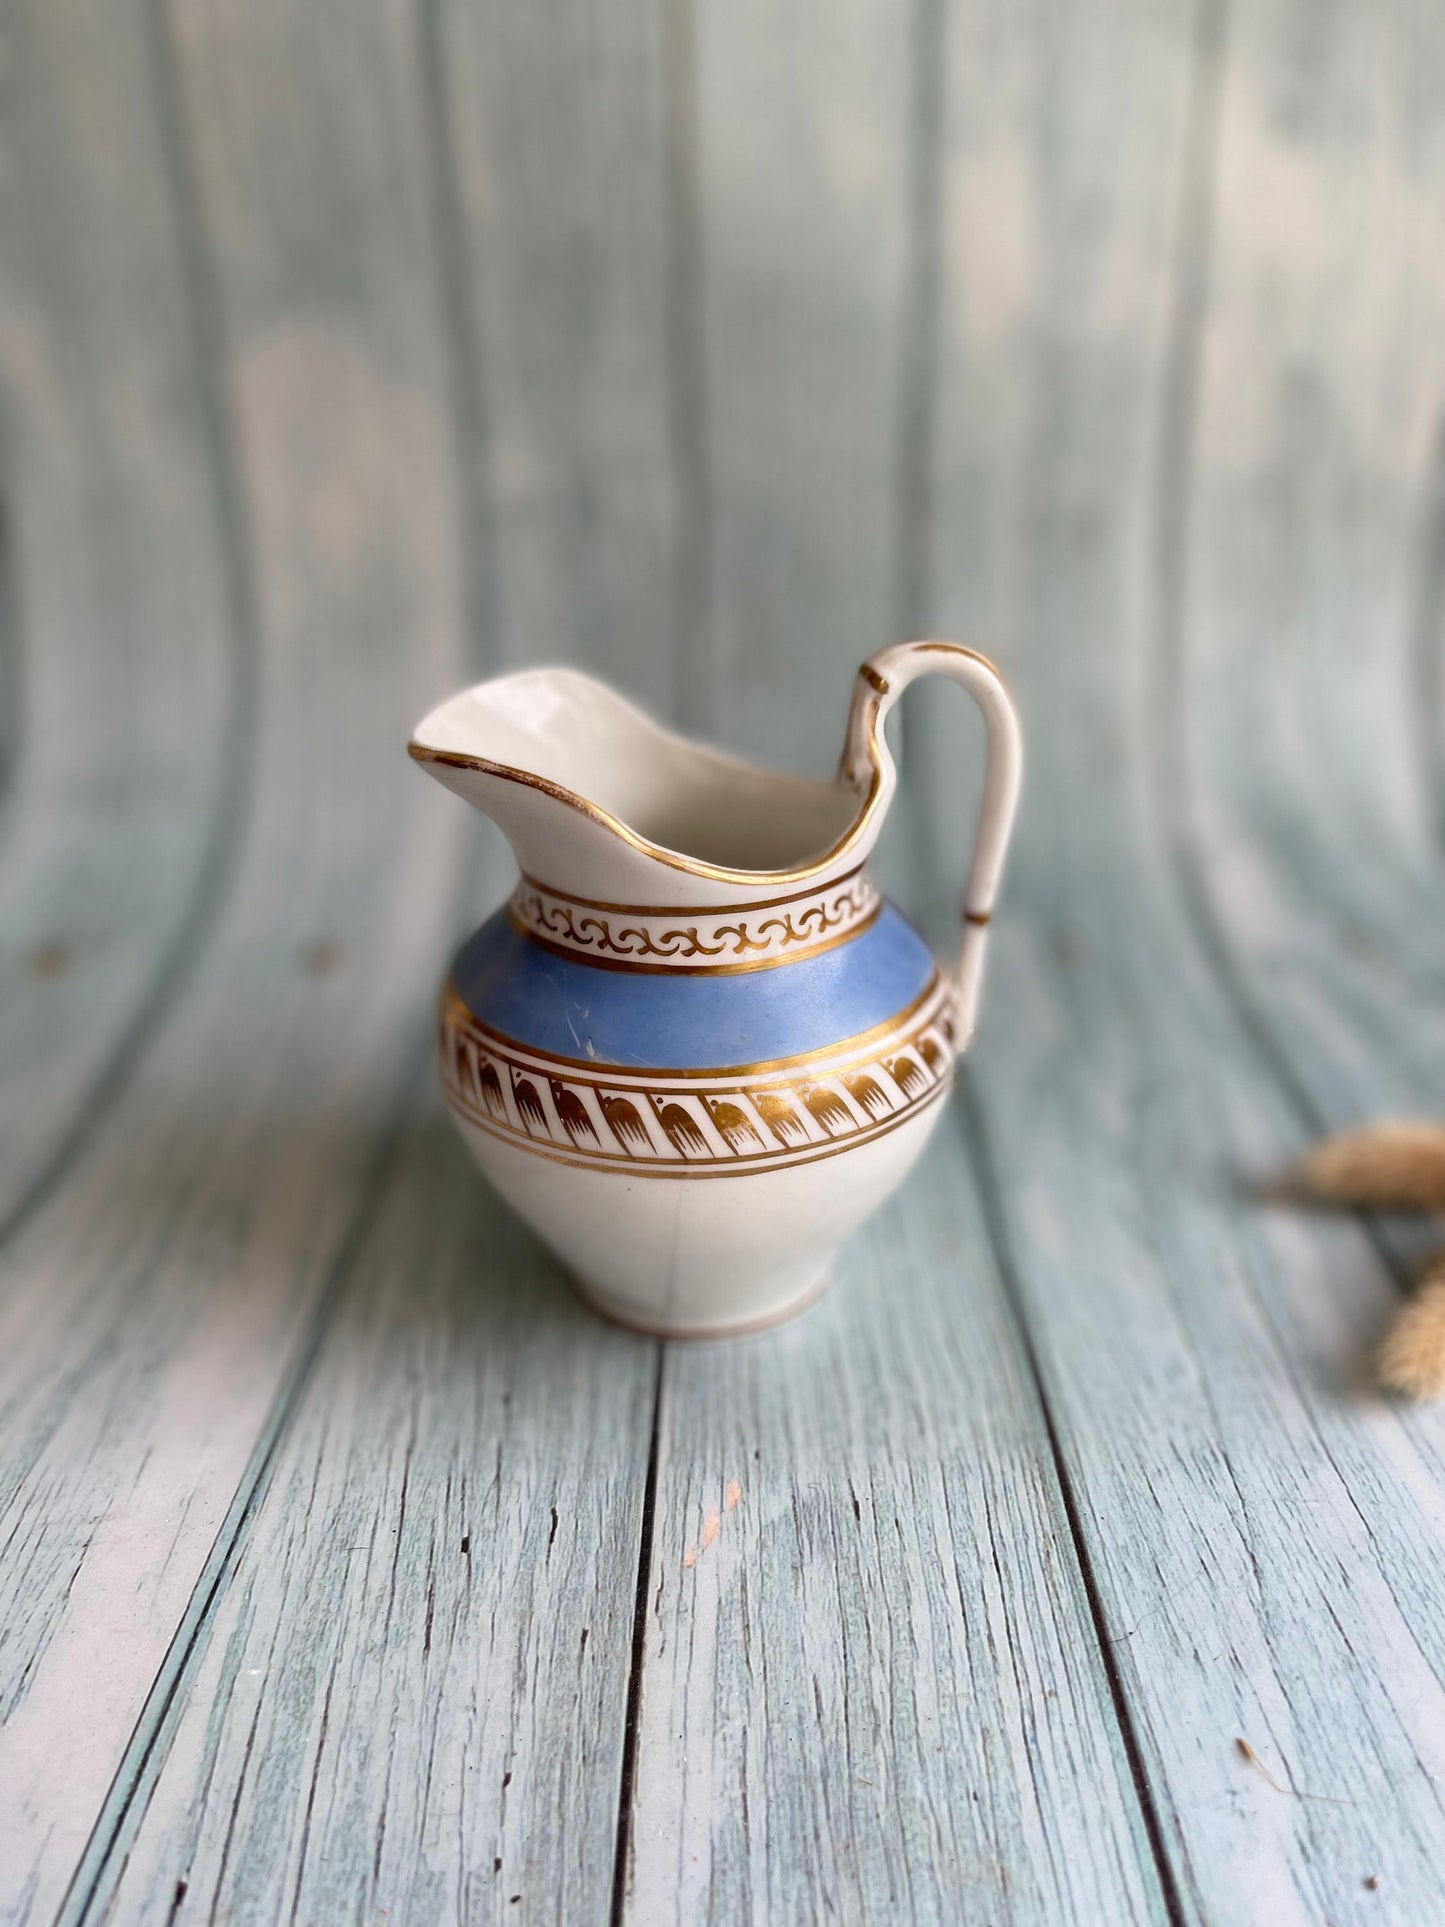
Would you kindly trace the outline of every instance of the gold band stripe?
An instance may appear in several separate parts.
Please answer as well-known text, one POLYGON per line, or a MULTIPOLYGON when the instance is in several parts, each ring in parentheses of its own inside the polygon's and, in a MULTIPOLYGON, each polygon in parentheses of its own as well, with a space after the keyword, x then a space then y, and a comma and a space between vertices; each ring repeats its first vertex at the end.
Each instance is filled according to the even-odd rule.
POLYGON ((875 765, 857 815, 842 836, 815 860, 786 869, 767 872, 740 869, 704 862, 658 844, 636 833, 609 811, 548 778, 520 768, 457 751, 438 749, 413 740, 408 747, 413 761, 463 770, 530 788, 569 807, 606 830, 644 856, 679 871, 730 884, 789 883, 818 878, 854 844, 875 811, 882 788, 882 771, 875 765))
POLYGON ((842 886, 860 875, 865 865, 859 863, 849 870, 818 884, 785 895, 750 901, 703 906, 674 904, 664 905, 647 905, 601 900, 580 896, 547 883, 524 870, 520 871, 523 882, 545 895, 585 908, 619 915, 705 918, 720 915, 739 915, 782 907, 842 886))
POLYGON ((827 1058, 842 1062, 878 1040, 904 1030, 935 996, 945 1009, 951 1001, 948 987, 936 967, 924 989, 913 1001, 891 1017, 869 1029, 808 1052, 777 1059, 703 1069, 624 1064, 595 1057, 574 1057, 533 1047, 482 1022, 460 996, 450 978, 443 988, 441 1004, 441 1020, 472 1032, 483 1045, 500 1048, 504 1053, 520 1052, 541 1062, 587 1072, 595 1079, 609 1084, 620 1080, 664 1080, 733 1081, 775 1073, 781 1076, 827 1058))

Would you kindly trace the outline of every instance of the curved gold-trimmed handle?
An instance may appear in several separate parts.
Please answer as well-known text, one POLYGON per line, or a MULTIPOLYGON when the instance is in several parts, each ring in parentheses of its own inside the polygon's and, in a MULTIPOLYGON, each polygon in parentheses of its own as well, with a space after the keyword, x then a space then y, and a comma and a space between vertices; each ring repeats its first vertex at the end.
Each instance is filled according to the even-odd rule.
POLYGON ((954 979, 958 1014, 956 1050, 961 1052, 970 1040, 976 1022, 988 928, 1017 807, 1022 769, 1022 745, 1017 715, 1000 674, 985 656, 957 644, 935 640, 895 644, 876 653, 861 667, 850 716, 843 765, 845 779, 861 784, 875 770, 890 791, 896 775, 882 732, 882 722, 904 688, 924 674, 943 674, 969 691, 983 714, 987 732, 985 780, 963 913, 964 931, 954 979))

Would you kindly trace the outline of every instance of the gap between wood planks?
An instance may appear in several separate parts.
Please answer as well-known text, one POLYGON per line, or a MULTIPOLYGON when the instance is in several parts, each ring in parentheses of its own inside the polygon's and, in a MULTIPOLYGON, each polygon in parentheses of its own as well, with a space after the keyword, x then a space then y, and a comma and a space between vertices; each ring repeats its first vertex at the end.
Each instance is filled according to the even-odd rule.
POLYGON ((611 1927, 621 1927, 626 1907, 632 1846, 632 1823, 646 1640, 647 1605, 651 1584, 660 1451, 661 1408, 667 1344, 660 1339, 655 1342, 653 1398, 647 1467, 644 1486, 624 1726, 610 1915, 611 1927))
POLYGON ((992 1148, 978 1101, 965 1076, 960 1078, 958 1101, 992 1253, 1021 1352, 1036 1393, 1045 1429, 1053 1471, 1059 1488, 1102 1665, 1171 1927, 1185 1927, 1187 1917, 1176 1876, 1165 1845, 1162 1820, 1151 1788, 1090 1553, 1074 1487, 1051 1408, 1046 1382, 1030 1328, 1008 1234, 992 1148))

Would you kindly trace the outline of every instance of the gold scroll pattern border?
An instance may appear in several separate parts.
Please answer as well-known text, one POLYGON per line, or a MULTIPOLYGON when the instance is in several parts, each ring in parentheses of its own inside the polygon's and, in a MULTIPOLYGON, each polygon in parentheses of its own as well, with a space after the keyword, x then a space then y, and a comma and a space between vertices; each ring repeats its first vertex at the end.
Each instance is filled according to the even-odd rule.
POLYGON ((538 1154, 591 1168, 662 1177, 725 1176, 788 1167, 863 1144, 896 1128, 941 1096, 951 1083, 954 1033, 950 998, 931 998, 914 1020, 860 1055, 843 1042, 836 1051, 798 1063, 792 1075, 774 1069, 765 1076, 721 1072, 715 1081, 693 1072, 685 1081, 599 1066, 595 1073, 537 1051, 521 1051, 484 1029, 453 995, 444 995, 439 1016, 439 1059, 445 1097, 460 1116, 488 1133, 538 1154))
POLYGON ((771 902, 706 910, 649 909, 597 904, 564 894, 523 876, 508 903, 511 919, 524 933, 583 956, 619 964, 631 962, 652 967, 745 969, 815 954, 866 928, 880 913, 883 899, 861 870, 822 889, 771 902))

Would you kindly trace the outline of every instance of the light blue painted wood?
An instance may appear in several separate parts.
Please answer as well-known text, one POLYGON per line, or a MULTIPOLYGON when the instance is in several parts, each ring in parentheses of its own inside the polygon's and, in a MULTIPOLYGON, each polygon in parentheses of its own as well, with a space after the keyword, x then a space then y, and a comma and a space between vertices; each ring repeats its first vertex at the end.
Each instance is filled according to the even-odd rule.
POLYGON ((32 1208, 109 1105, 203 943, 230 858, 249 738, 246 616, 211 464, 205 373, 187 291, 192 269, 140 24, 106 9, 17 6, 5 23, 8 98, 0 123, 6 189, 0 199, 0 394, 4 404, 0 451, 0 736, 12 747, 0 827, 0 1228, 32 1208))
POLYGON ((697 621, 713 685, 708 727, 748 754, 811 774, 828 776, 837 765, 854 672, 861 661, 893 637, 895 481, 901 372, 906 340, 907 124, 911 76, 907 19, 899 10, 859 0, 840 6, 778 10, 751 1, 696 10, 695 46, 698 330, 705 556, 697 621))
MULTIPOLYGON (((458 197, 433 93, 447 58, 419 20, 378 12, 350 21, 348 88, 332 88, 335 26, 296 15, 263 45, 240 20, 189 16, 179 23, 178 82, 193 133, 257 537, 260 600, 276 705, 265 712, 276 793, 231 926, 237 946, 216 964, 236 999, 230 1045, 253 1038, 249 1078, 286 1094, 278 1143, 255 1145, 230 1203, 246 1233, 247 1206, 289 1191, 288 1225, 264 1272, 265 1292, 286 1290, 294 1322, 263 1332, 266 1363, 245 1416, 273 1416, 246 1465, 207 1466, 203 1501, 236 1490, 185 1609, 73 1892, 66 1918, 187 1918, 211 1902, 267 1919, 294 1901, 327 1915, 361 1893, 399 1917, 464 1916, 559 1891, 590 1919, 610 1896, 640 1527, 657 1351, 613 1336, 561 1298, 554 1271, 518 1239, 434 1119, 389 1129, 401 1084, 420 1068, 430 1083, 430 1003, 459 896, 496 901, 504 880, 489 847, 459 893, 454 857, 476 832, 452 800, 430 797, 403 755, 410 721, 498 645, 484 577, 498 555, 479 492, 455 487, 452 466, 493 458, 455 414, 477 371, 446 362, 469 349, 457 289, 430 250, 455 240, 458 197), (296 1542, 315 1479, 343 1513, 380 1504, 383 1465, 397 1520, 365 1574, 333 1532, 296 1542), (299 1343, 322 1388, 290 1429, 298 1373, 276 1378, 328 1271, 334 1286, 299 1343), (344 1729, 359 1737, 379 1698, 395 1707, 382 1751, 339 1745, 348 1678, 359 1696, 344 1729), (253 1707, 233 1648, 259 1638, 278 1700, 253 1707), (355 1370, 354 1274, 364 1332, 381 1316, 380 1378, 337 1379, 355 1370), (398 1413, 415 1396, 436 1436, 409 1480, 398 1413), (296 958, 324 1015, 272 984, 262 1045, 255 1043, 267 972, 296 975, 296 958), (441 1385, 421 1319, 429 1294, 457 1375, 441 1385), (396 1269, 399 1249, 438 1253, 451 1236, 459 1254, 418 1280, 396 1269), (435 1748, 388 1776, 394 1733, 404 1723, 435 1748), (329 1471, 290 1473, 312 1411, 329 1471), (427 1612, 451 1619, 453 1666, 428 1658, 427 1612), (253 1718, 278 1720, 269 1770, 256 1775, 253 1718), (444 1577, 414 1535, 431 1521, 448 1539, 444 1577), (316 1614, 341 1562, 356 1589, 316 1614), (287 700, 303 696, 326 716, 320 740, 287 700), (457 647, 463 620, 485 632, 469 665, 457 647), (527 1667, 537 1721, 508 1696, 527 1667), (569 1679, 590 1682, 586 1696, 554 1690, 563 1647, 569 1679), (451 1517, 472 1479, 472 1526, 451 1517), (358 1427, 339 1460, 346 1408, 358 1427), (395 1594, 375 1580, 400 1564, 395 1594), (301 1162, 284 1187, 277 1158, 301 1162), (295 875, 269 906, 262 890, 295 875), (292 92, 274 96, 279 61, 292 92)), ((644 595, 589 638, 644 667, 649 638, 625 634, 644 595)), ((548 605, 515 529, 506 554, 530 592, 509 602, 509 623, 548 605)), ((562 546, 570 526, 544 486, 562 546)), ((546 433, 566 421, 543 396, 546 433)), ((186 1246, 176 1269, 193 1274, 201 1259, 186 1246)))
MULTIPOLYGON (((846 1255, 833 1296, 796 1328, 731 1348, 669 1349, 664 1379, 623 1919, 668 1920, 1157 1920, 1166 1915, 1042 1418, 956 1131, 946 1127, 925 1171, 846 1255)), ((891 632, 899 414, 908 347, 909 108, 913 51, 897 11, 867 6, 795 10, 786 21, 745 8, 699 15, 698 62, 711 598, 708 605, 721 734, 791 765, 826 770, 841 748, 841 719, 858 661, 891 632)), ((891 882, 906 882, 911 854, 902 822, 892 836, 891 882)))
MULTIPOLYGON (((1175 812, 1172 631, 1176 598, 1202 567, 1240 594, 1247 551, 1195 549, 1186 491, 1224 487, 1269 333, 1289 310, 1281 270, 1232 309, 1233 263, 1289 252, 1300 231, 1262 230, 1268 162, 1308 183, 1312 151, 1293 117, 1260 149, 1257 40, 1231 46, 1219 85, 1215 19, 1195 50, 1155 12, 1076 23, 1060 42, 984 79, 983 34, 952 70, 955 309, 944 341, 936 579, 940 623, 996 638, 1030 720, 1034 770, 973 1084, 992 1188, 1064 1454, 1122 1688, 1185 1917, 1213 1922, 1419 1920, 1438 1912, 1441 1492, 1429 1430, 1363 1397, 1354 1385, 1384 1279, 1358 1230, 1272 1218, 1242 1194, 1240 1180, 1297 1145, 1302 1121, 1197 912, 1175 812), (971 239, 980 231, 1028 267, 1051 321, 1015 320, 971 239), (996 494, 991 542, 964 568, 955 532, 975 525, 972 477, 990 474, 996 494), (1197 387, 1196 316, 1205 295, 1229 351, 1214 387, 1197 387), (1127 51, 1139 112, 1109 111, 1108 83, 1127 51), (1008 180, 1023 227, 1007 235, 985 211, 1008 180), (1214 181, 1234 184, 1218 203, 1206 276, 1214 181), (1283 1794, 1238 1749, 1251 1745, 1283 1794), (1140 144, 1171 165, 1145 169, 1140 144)), ((1232 602, 1268 655, 1267 609, 1232 602)), ((1243 890, 1234 902, 1240 928, 1268 899, 1243 890)), ((1260 874, 1243 838, 1235 843, 1236 878, 1260 874)))
POLYGON ((626 1920, 812 1921, 825 1911, 847 1921, 1156 1922, 1168 1918, 1093 1630, 1043 1415, 995 1264, 956 1126, 950 1118, 904 1193, 847 1249, 830 1296, 793 1328, 725 1348, 670 1348, 664 1380, 626 1920))
MULTIPOLYGON (((0 895, 10 972, 0 1008, 0 1204, 66 1152, 55 1184, 0 1255, 0 1450, 10 1559, 0 1566, 0 1913, 65 1918, 596 1918, 608 1911, 623 1783, 622 1916, 796 1918, 1421 1922, 1440 1912, 1440 1426, 1370 1400, 1356 1370, 1396 1285, 1360 1229, 1262 1214, 1232 1188, 1323 1121, 1438 1104, 1438 647, 1439 23, 1272 1, 1234 16, 1182 4, 1024 19, 1008 7, 604 10, 573 0, 541 29, 485 6, 20 13, 6 110, 5 453, 24 730, 8 732, 0 895), (457 882, 467 825, 396 754, 414 714, 485 661, 566 654, 738 745, 799 768, 832 764, 854 664, 906 620, 995 650, 1022 692, 1033 767, 963 1124, 849 1258, 835 1298, 799 1328, 743 1347, 670 1353, 650 1467, 655 1349, 592 1326, 463 1165, 418 1088, 431 986, 460 909, 496 899, 495 845, 457 882), (228 648, 255 635, 255 755, 226 713, 228 648), (225 869, 199 855, 238 785, 216 756, 257 773, 225 869), (91 1140, 68 1143, 95 1078, 124 1067, 91 1140), (639 1564, 643 1672, 627 1681, 639 1564)), ((934 865, 962 865, 970 748, 961 705, 914 696, 907 717, 934 865)))
POLYGON ((1379 1110, 1438 1110, 1445 1045, 1439 1014, 1441 893, 1430 719, 1440 664, 1441 384, 1436 346, 1445 300, 1439 263, 1441 120, 1417 76, 1440 67, 1440 23, 1423 14, 1402 39, 1382 17, 1339 20, 1306 73, 1294 66, 1295 10, 1274 5, 1238 27, 1241 82, 1225 99, 1213 257, 1216 292, 1200 333, 1198 459, 1190 503, 1190 565, 1175 638, 1180 680, 1177 805, 1196 849, 1206 913, 1219 920, 1243 998, 1279 1052, 1305 1118, 1339 1126, 1379 1110), (1296 181, 1297 219, 1316 244, 1272 260, 1259 245, 1254 170, 1296 181), (1239 394, 1230 376, 1231 342, 1268 299, 1278 323, 1257 342, 1251 387, 1239 394))
MULTIPOLYGON (((0 1855, 5 1919, 42 1921, 83 1902, 196 1622, 266 1462, 268 1415, 285 1407, 314 1313, 375 1188, 403 1089, 427 1047, 427 1006, 455 908, 457 828, 408 771, 399 749, 411 718, 462 672, 448 428, 423 290, 428 241, 420 195, 359 231, 322 204, 328 185, 389 172, 387 97, 304 89, 289 113, 275 100, 270 52, 211 41, 189 16, 184 31, 189 106, 170 165, 198 164, 197 198, 214 263, 224 364, 204 371, 222 395, 253 542, 261 699, 254 788, 236 846, 234 874, 204 952, 84 1156, 0 1255, 0 1437, 4 1522, 0 1855), (240 108, 255 79, 276 115, 263 142, 240 108)), ((130 112, 99 46, 74 44, 75 81, 97 126, 130 112)), ((171 111, 168 77, 164 40, 151 49, 150 82, 171 111)), ((371 71, 397 85, 395 61, 376 58, 371 71)))
POLYGON ((444 277, 451 288, 464 425, 472 431, 462 469, 475 522, 471 538, 485 577, 477 592, 494 627, 494 659, 507 666, 564 660, 594 669, 658 711, 676 716, 685 701, 690 671, 682 647, 677 528, 683 500, 675 441, 675 236, 668 204, 667 9, 616 0, 566 0, 540 21, 525 9, 444 0, 419 16, 433 39, 444 277))
POLYGON ((608 1915, 655 1347, 604 1327, 574 1299, 557 1267, 483 1187, 432 1091, 409 1117, 393 1176, 317 1368, 185 1676, 156 1775, 148 1777, 98 1896, 98 1921, 202 1920, 597 1921, 608 1915))

